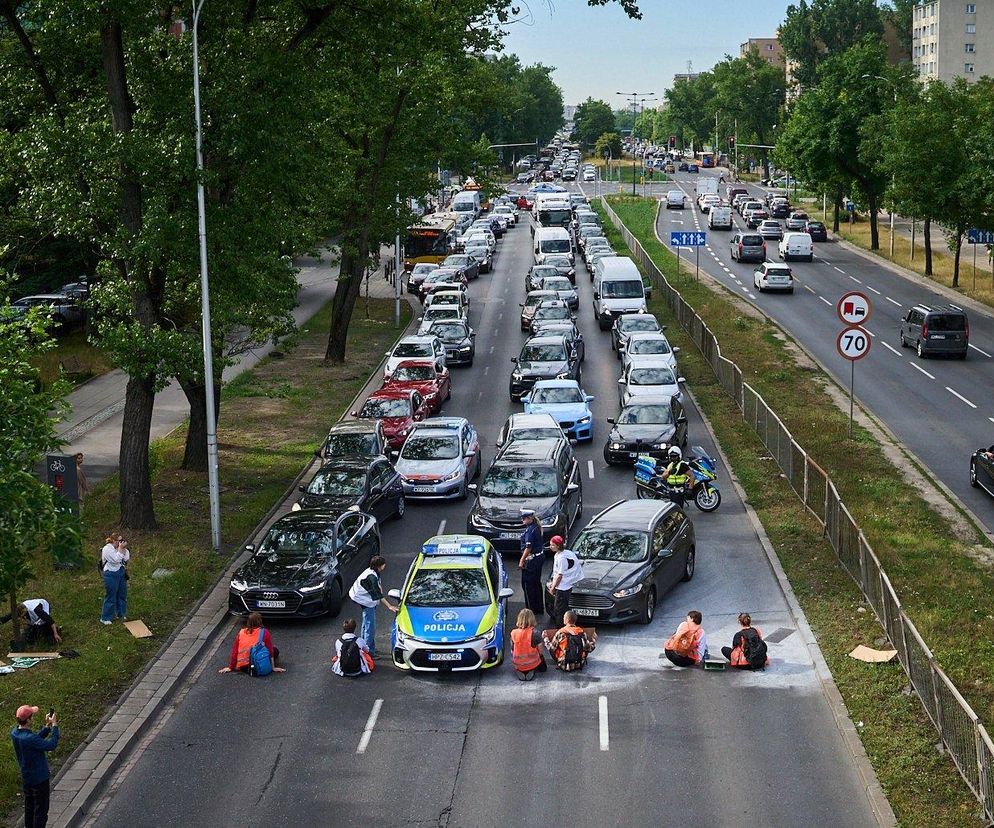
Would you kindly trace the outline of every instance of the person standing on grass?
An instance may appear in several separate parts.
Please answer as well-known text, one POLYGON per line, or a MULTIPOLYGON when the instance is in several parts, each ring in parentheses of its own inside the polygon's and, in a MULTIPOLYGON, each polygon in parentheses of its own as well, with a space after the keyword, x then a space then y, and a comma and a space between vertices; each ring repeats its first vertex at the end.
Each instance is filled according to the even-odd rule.
POLYGON ((105 589, 105 593, 100 620, 103 625, 110 625, 115 617, 126 621, 127 605, 127 573, 126 566, 130 558, 130 551, 126 540, 119 533, 107 538, 101 553, 102 572, 105 589))
POLYGON ((90 489, 85 473, 82 467, 84 456, 82 452, 77 452, 74 457, 76 465, 77 483, 77 491, 79 503, 81 507, 85 497, 89 495, 90 489))
POLYGON ((11 732, 13 747, 21 773, 24 804, 24 828, 45 828, 48 816, 50 793, 50 772, 46 752, 54 750, 59 742, 59 729, 54 709, 46 716, 45 727, 35 734, 31 729, 31 719, 39 710, 38 706, 21 705, 16 712, 16 726, 11 732))
POLYGON ((371 558, 369 567, 360 574, 349 590, 349 597, 362 609, 362 623, 360 636, 368 647, 370 655, 374 658, 378 655, 375 642, 376 608, 380 603, 394 613, 398 613, 398 608, 393 605, 384 597, 380 577, 386 566, 386 561, 382 556, 376 555, 371 558))

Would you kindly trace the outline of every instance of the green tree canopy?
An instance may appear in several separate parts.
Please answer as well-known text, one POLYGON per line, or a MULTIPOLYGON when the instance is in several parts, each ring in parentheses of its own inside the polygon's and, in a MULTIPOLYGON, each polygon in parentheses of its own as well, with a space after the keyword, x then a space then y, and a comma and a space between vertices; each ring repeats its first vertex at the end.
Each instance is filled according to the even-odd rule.
POLYGON ((609 105, 605 102, 589 98, 578 106, 574 118, 574 135, 585 147, 592 148, 603 133, 615 131, 615 116, 609 105))

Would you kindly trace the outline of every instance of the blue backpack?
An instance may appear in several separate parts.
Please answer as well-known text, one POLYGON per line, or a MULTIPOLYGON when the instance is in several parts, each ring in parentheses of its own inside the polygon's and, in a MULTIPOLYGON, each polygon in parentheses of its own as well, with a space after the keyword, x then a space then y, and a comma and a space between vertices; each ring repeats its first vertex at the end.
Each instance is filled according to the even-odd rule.
POLYGON ((273 671, 272 659, 269 652, 264 643, 264 636, 265 630, 260 628, 258 641, 252 647, 249 654, 249 674, 255 676, 265 676, 270 675, 273 671))

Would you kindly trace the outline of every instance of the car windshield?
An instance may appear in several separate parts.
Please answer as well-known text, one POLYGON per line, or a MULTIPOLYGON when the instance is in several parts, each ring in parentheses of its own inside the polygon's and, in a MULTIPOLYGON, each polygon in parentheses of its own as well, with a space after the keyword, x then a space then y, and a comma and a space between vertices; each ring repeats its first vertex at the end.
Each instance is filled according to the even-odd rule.
POLYGON ((460 451, 460 443, 457 435, 444 435, 414 434, 405 442, 400 455, 401 459, 410 460, 451 460, 459 457, 460 451))
POLYGON ((927 323, 930 330, 935 331, 956 331, 963 332, 966 328, 966 317, 961 315, 953 314, 934 314, 927 317, 927 323))
POLYGON ((265 555, 298 556, 306 557, 312 555, 329 555, 334 553, 335 545, 331 527, 326 531, 311 529, 282 529, 274 527, 267 535, 259 550, 260 554, 265 555))
POLYGON ((570 291, 574 290, 573 286, 568 279, 560 277, 556 277, 554 278, 547 278, 543 280, 542 287, 544 290, 563 291, 570 291))
POLYGON ((573 268, 568 258, 560 256, 552 256, 546 258, 546 264, 554 267, 558 270, 560 268, 573 268))
POLYGON ((377 439, 371 434, 332 434, 327 440, 325 450, 325 457, 368 456, 372 456, 378 453, 377 439))
MULTIPOLYGON (((485 576, 482 569, 474 568, 461 569, 419 569, 414 576, 405 597, 405 603, 409 606, 438 607, 465 606, 484 606, 493 603, 485 576)), ((468 635, 476 630, 467 630, 468 635)))
POLYGON ((443 261, 443 265, 452 266, 460 266, 468 264, 468 257, 461 255, 450 255, 443 261))
POLYGON ((563 433, 560 428, 547 427, 549 428, 528 428, 512 431, 508 439, 511 440, 542 440, 563 438, 563 433))
POLYGON ((632 342, 629 349, 629 353, 636 355, 648 355, 669 354, 671 351, 668 341, 664 339, 647 339, 645 340, 636 340, 632 342))
POLYGON ((461 299, 459 295, 448 294, 444 293, 437 293, 432 296, 431 302, 433 306, 436 305, 440 306, 445 305, 453 305, 457 306, 461 303, 461 299))
POLYGON ((654 319, 622 316, 619 322, 619 329, 626 332, 648 332, 657 331, 659 328, 658 322, 654 319))
POLYGON ((331 469, 329 470, 319 470, 307 487, 307 493, 322 495, 353 496, 361 495, 364 491, 365 485, 365 471, 358 469, 331 469))
POLYGON ((550 387, 546 388, 537 388, 532 391, 530 397, 530 401, 535 404, 576 403, 580 403, 584 402, 584 397, 578 388, 574 387, 550 387))
POLYGON ((371 418, 405 417, 410 415, 410 402, 406 399, 371 399, 366 401, 360 413, 360 417, 371 418))
POLYGON ((634 563, 645 561, 648 557, 648 533, 633 530, 588 528, 582 532, 573 545, 573 549, 579 558, 634 563))
POLYGON ((391 376, 391 380, 404 382, 405 381, 421 382, 433 380, 436 376, 435 370, 432 366, 426 365, 418 365, 416 366, 406 366, 397 368, 391 376))
POLYGON ((545 239, 541 241, 540 246, 541 252, 545 253, 552 252, 569 252, 572 244, 568 238, 566 239, 545 239))
POLYGON ((632 279, 621 281, 604 281, 601 286, 601 293, 604 298, 636 298, 644 296, 644 290, 643 283, 639 280, 632 279))
POLYGON ((542 498, 554 497, 559 494, 555 469, 545 467, 523 466, 493 466, 487 474, 481 489, 482 494, 493 497, 542 498))
POLYGON ((553 306, 549 307, 540 307, 535 311, 534 320, 553 319, 570 319, 571 315, 569 309, 565 306, 553 306))
POLYGON ((448 343, 455 343, 461 341, 467 337, 466 329, 463 325, 456 323, 442 323, 432 326, 431 333, 439 337, 441 341, 448 343))
POLYGON ((676 381, 672 371, 668 367, 662 366, 655 366, 651 367, 637 368, 631 372, 629 381, 631 385, 674 385, 676 381))
POLYGON ((541 267, 533 267, 531 274, 531 278, 533 282, 538 282, 538 281, 548 277, 558 277, 558 271, 556 267, 550 266, 545 266, 541 267))
POLYGON ((432 263, 416 263, 412 271, 412 275, 418 275, 427 274, 437 269, 439 265, 432 263))
POLYGON ((543 362, 566 361, 566 355, 564 346, 560 343, 550 343, 546 344, 526 344, 523 348, 519 360, 521 362, 543 362))
POLYGON ((669 406, 662 404, 648 404, 646 405, 632 405, 622 410, 617 420, 618 424, 673 424, 672 412, 669 406))
POLYGON ((441 304, 438 306, 432 305, 425 310, 423 316, 426 321, 447 318, 458 318, 460 314, 458 306, 448 306, 441 304))
POLYGON ((487 246, 482 243, 478 243, 474 242, 466 245, 467 252, 475 259, 480 260, 486 258, 489 251, 487 246))
POLYGON ((393 354, 396 357, 429 357, 433 356, 431 345, 426 343, 421 343, 401 342, 396 347, 393 354))

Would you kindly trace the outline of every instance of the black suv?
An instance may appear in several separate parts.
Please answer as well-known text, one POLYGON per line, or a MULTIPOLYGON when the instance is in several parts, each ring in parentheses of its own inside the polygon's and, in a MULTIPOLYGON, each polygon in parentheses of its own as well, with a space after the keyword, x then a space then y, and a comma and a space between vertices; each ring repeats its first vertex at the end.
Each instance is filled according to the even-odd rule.
POLYGON ((467 519, 467 532, 487 538, 498 550, 518 552, 523 528, 520 512, 522 508, 532 509, 541 523, 543 535, 549 537, 558 534, 567 537, 570 528, 582 513, 582 480, 572 447, 567 441, 560 439, 511 441, 500 450, 479 486, 473 484, 468 487, 477 493, 477 499, 467 519))
POLYGON ((380 537, 375 518, 362 512, 321 510, 316 509, 293 512, 277 520, 270 528, 258 549, 249 544, 244 548, 253 554, 232 576, 229 586, 229 612, 240 615, 257 612, 267 617, 311 617, 326 614, 337 616, 341 609, 344 592, 380 550, 380 537))
MULTIPOLYGON (((622 623, 637 619, 646 625, 652 621, 658 599, 679 582, 691 580, 695 572, 696 544, 693 524, 681 509, 673 503, 653 500, 623 500, 617 502, 594 517, 570 546, 582 561, 584 578, 571 590, 569 605, 582 621, 622 623)), ((546 590, 547 609, 551 609, 552 598, 546 590)))
POLYGON ((900 332, 900 340, 902 347, 915 347, 919 359, 935 355, 951 355, 965 360, 969 346, 969 324, 965 311, 960 307, 953 305, 932 306, 921 304, 912 307, 902 322, 900 332))
POLYGON ((509 394, 512 401, 519 401, 539 380, 554 379, 580 379, 580 368, 578 355, 563 335, 547 336, 532 336, 525 342, 518 357, 512 358, 515 367, 512 371, 509 384, 509 394))

